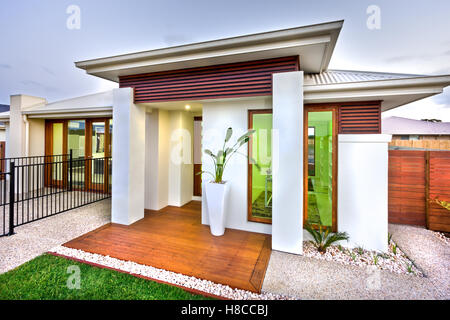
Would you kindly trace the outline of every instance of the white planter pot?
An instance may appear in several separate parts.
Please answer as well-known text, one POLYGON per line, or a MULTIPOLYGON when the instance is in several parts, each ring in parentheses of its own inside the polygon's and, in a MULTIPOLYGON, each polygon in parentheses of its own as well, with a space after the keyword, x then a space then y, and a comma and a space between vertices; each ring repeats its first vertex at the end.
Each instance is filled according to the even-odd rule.
POLYGON ((216 183, 208 182, 205 186, 206 192, 206 196, 207 206, 209 218, 210 228, 212 235, 217 236, 222 236, 225 231, 225 210, 227 198, 229 187, 229 183, 216 183))

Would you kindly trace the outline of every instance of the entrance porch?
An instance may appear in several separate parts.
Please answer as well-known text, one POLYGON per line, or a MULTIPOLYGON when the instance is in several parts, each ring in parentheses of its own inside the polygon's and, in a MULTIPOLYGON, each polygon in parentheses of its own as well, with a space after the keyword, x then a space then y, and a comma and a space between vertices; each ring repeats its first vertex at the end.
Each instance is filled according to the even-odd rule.
POLYGON ((108 255, 115 258, 134 262, 211 281, 232 287, 256 292, 260 292, 271 253, 271 235, 249 232, 231 229, 227 229, 223 237, 212 237, 208 226, 201 224, 201 202, 193 201, 181 207, 169 206, 158 211, 147 210, 144 218, 128 226, 112 223, 104 226, 68 242, 63 246, 103 255, 108 255))

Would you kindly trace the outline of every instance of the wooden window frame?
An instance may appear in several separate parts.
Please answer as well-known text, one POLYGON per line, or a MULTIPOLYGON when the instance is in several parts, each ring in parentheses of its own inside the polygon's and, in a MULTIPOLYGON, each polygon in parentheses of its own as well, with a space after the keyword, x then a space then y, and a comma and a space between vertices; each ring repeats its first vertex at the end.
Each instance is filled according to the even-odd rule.
POLYGON ((333 143, 332 163, 332 226, 331 228, 333 232, 337 232, 337 208, 338 204, 337 199, 338 163, 337 164, 338 152, 338 143, 337 139, 338 135, 338 123, 339 104, 320 104, 316 105, 312 104, 304 105, 304 116, 303 120, 304 134, 303 141, 304 147, 303 174, 303 225, 306 225, 307 221, 308 210, 308 112, 332 111, 333 133, 332 145, 333 143))
MULTIPOLYGON (((249 160, 252 154, 252 143, 254 137, 250 136, 248 144, 248 154, 247 152, 248 160, 248 174, 247 179, 248 177, 247 184, 248 185, 247 192, 247 220, 251 222, 255 222, 268 224, 272 224, 272 218, 268 218, 254 217, 252 214, 252 165, 249 160)), ((273 114, 273 109, 253 109, 248 111, 248 129, 253 129, 253 118, 252 118, 254 114, 273 114)))
MULTIPOLYGON (((92 159, 92 143, 91 139, 92 133, 92 122, 104 122, 105 124, 105 157, 111 157, 111 148, 106 146, 111 146, 110 121, 113 117, 100 117, 96 118, 76 118, 54 119, 45 119, 45 156, 51 156, 53 152, 53 123, 63 123, 63 154, 66 155, 69 153, 68 146, 68 125, 69 121, 81 120, 85 120, 85 153, 84 157, 87 159, 92 159)), ((101 191, 99 186, 91 181, 90 170, 87 165, 85 168, 85 183, 83 188, 76 190, 93 191, 101 191)), ((45 174, 45 185, 57 185, 60 183, 52 180, 51 170, 45 174)), ((104 186, 109 185, 109 174, 105 174, 105 179, 104 186)), ((62 185, 66 187, 67 181, 66 176, 64 173, 62 185)), ((65 163, 62 171, 66 172, 68 169, 65 163)), ((105 172, 107 172, 107 164, 105 160, 105 172)))

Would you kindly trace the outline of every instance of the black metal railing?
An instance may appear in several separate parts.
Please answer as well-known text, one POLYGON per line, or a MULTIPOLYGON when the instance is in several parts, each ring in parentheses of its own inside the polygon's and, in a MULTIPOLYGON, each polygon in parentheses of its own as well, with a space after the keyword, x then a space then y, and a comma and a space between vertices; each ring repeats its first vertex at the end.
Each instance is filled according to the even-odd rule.
POLYGON ((0 159, 0 162, 5 161, 4 172, 0 173, 1 180, 0 195, 0 212, 3 216, 0 220, 0 236, 13 234, 15 227, 29 223, 111 197, 111 184, 112 162, 111 157, 90 158, 73 158, 72 150, 68 155, 31 157, 0 159))

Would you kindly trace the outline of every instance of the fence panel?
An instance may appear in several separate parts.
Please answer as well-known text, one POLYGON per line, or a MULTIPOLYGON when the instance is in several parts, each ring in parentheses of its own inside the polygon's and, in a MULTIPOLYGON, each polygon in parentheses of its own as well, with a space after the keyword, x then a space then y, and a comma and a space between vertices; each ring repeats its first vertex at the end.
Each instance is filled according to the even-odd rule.
POLYGON ((426 226, 426 156, 424 151, 411 151, 389 150, 389 190, 388 194, 389 222, 394 223, 413 225, 426 226))
MULTIPOLYGON (((429 198, 432 199, 438 198, 445 201, 450 202, 450 151, 431 151, 429 156, 430 160, 429 171, 429 198)), ((446 232, 450 232, 450 212, 435 203, 429 203, 428 224, 429 229, 446 232)))
POLYGON ((450 232, 450 212, 437 204, 428 201, 436 198, 446 201, 450 201, 450 151, 424 151, 402 150, 389 150, 389 191, 388 195, 389 207, 389 223, 396 223, 423 226, 436 231, 450 232))
POLYGON ((29 223, 111 197, 110 176, 112 164, 111 157, 78 159, 73 160, 72 153, 68 155, 0 159, 0 161, 5 161, 8 172, 2 172, 0 175, 9 176, 1 181, 0 196, 0 236, 9 235, 15 227, 29 223), (8 214, 12 207, 12 215, 8 214), (92 177, 87 180, 86 175, 92 177))

